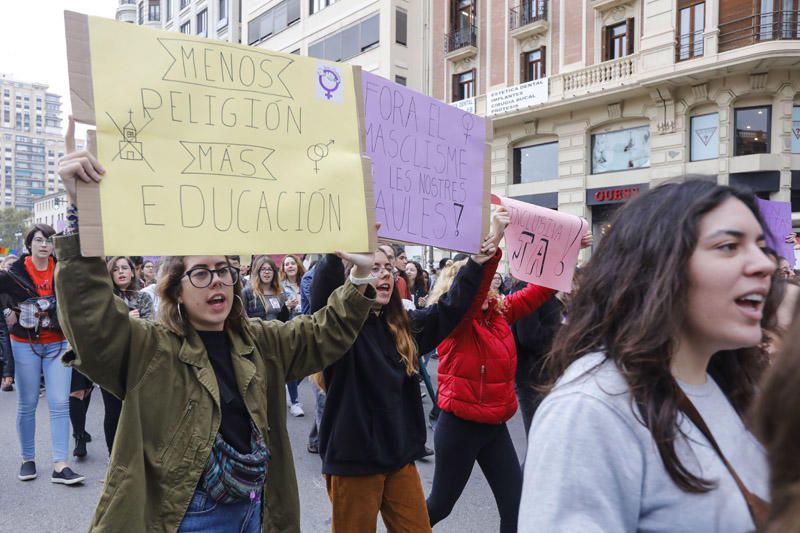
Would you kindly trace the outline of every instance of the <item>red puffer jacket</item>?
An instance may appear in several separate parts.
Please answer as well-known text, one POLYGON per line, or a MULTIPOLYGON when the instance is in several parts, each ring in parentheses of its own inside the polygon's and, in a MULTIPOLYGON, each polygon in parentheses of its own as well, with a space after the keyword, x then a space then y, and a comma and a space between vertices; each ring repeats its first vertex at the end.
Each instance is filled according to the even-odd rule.
POLYGON ((438 347, 439 358, 438 377, 438 405, 442 409, 468 421, 490 424, 501 424, 511 418, 516 411, 517 407, 514 385, 517 357, 514 340, 509 324, 533 312, 552 296, 554 290, 530 284, 523 290, 505 297, 503 311, 499 312, 492 306, 486 311, 480 310, 502 254, 499 248, 496 255, 485 265, 481 284, 470 309, 457 327, 438 347))

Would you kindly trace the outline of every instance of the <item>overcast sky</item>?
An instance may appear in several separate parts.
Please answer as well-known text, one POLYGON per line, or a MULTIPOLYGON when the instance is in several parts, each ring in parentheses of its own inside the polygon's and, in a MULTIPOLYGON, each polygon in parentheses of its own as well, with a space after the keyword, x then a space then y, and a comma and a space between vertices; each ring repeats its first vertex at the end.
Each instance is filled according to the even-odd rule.
POLYGON ((63 125, 66 129, 66 119, 71 109, 69 94, 63 11, 69 10, 113 19, 119 0, 0 0, 0 64, 0 72, 11 75, 15 81, 44 83, 49 85, 49 91, 62 96, 63 125))

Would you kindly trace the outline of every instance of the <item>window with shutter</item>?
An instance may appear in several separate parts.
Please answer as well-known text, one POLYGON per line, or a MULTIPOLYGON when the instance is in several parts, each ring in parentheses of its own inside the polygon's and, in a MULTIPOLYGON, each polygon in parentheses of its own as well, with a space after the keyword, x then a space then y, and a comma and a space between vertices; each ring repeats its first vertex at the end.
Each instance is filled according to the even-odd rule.
POLYGON ((634 52, 634 43, 635 39, 634 28, 634 18, 629 18, 626 22, 626 35, 627 39, 626 46, 626 53, 623 55, 632 55, 634 52))
POLYGON ((539 79, 545 77, 544 60, 545 47, 541 47, 537 49, 523 54, 521 60, 522 64, 521 81, 522 83, 539 79))
POLYGON ((547 76, 546 63, 546 46, 542 46, 541 48, 540 46, 541 66, 541 77, 543 78, 547 76))
POLYGON ((633 53, 633 18, 621 23, 605 27, 603 45, 604 43, 603 60, 611 60, 620 58, 633 53))

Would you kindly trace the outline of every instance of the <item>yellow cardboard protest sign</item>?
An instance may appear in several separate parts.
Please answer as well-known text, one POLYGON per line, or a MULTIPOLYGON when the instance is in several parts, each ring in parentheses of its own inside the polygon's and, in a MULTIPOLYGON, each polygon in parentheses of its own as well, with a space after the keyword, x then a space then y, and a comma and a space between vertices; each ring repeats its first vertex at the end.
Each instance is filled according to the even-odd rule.
POLYGON ((80 187, 79 200, 83 255, 163 255, 327 252, 335 250, 368 251, 375 247, 374 215, 369 164, 362 157, 363 136, 360 115, 360 72, 353 66, 166 32, 68 12, 66 18, 71 94, 76 120, 97 125, 97 156, 108 172, 99 187, 80 187))

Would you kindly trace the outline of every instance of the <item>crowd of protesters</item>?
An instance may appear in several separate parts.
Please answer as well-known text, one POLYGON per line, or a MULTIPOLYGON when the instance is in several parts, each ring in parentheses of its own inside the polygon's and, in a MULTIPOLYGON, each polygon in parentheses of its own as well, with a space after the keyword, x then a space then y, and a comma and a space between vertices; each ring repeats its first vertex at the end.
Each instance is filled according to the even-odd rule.
MULTIPOLYGON (((71 201, 64 232, 39 224, 25 234, 26 254, 4 258, 0 271, 0 339, 2 390, 16 393, 21 482, 36 479, 35 413, 42 386, 48 404, 53 452, 51 482, 74 486, 84 481, 73 461, 87 456, 86 412, 95 387, 100 389, 105 410, 104 431, 109 463, 102 497, 90 527, 106 531, 299 531, 300 502, 285 417, 305 417, 297 386, 311 386, 316 397, 307 449, 319 455, 332 510, 332 531, 375 532, 379 514, 388 531, 427 532, 450 515, 477 463, 488 481, 500 518, 499 531, 639 531, 800 532, 800 415, 795 407, 800 399, 800 323, 795 318, 800 286, 788 262, 766 246, 765 230, 753 194, 703 181, 666 184, 640 195, 620 209, 588 262, 578 270, 570 296, 500 275, 501 243, 510 218, 505 208, 497 208, 479 253, 448 258, 429 272, 400 245, 387 242, 368 254, 254 255, 248 263, 235 256, 89 258, 80 256, 79 214, 74 202, 76 181, 100 182, 104 167, 88 152, 75 152, 70 133, 59 172, 71 201), (505 423, 520 409, 528 439, 521 462, 505 423), (433 485, 427 496, 414 462, 433 455, 433 485), (434 450, 427 449, 423 394, 433 399, 434 450), (425 366, 432 355, 439 358, 437 387, 425 366)), ((580 245, 593 246, 589 233, 580 245)))

